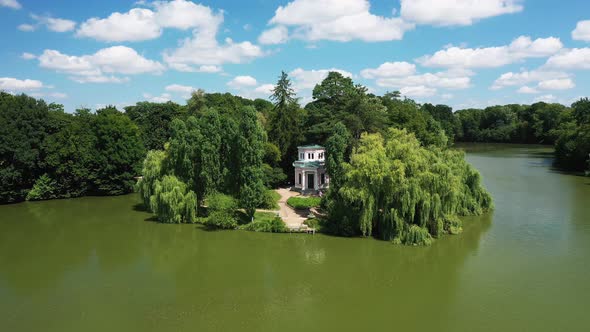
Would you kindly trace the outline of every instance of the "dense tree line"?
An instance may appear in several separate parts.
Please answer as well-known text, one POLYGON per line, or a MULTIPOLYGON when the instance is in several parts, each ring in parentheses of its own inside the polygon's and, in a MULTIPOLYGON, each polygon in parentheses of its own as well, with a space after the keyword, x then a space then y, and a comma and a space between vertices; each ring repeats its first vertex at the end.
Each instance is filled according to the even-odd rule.
POLYGON ((51 104, 23 95, 16 96, 1 92, 0 97, 0 203, 30 200, 75 197, 86 195, 115 195, 131 191, 135 182, 133 178, 139 174, 141 161, 145 154, 139 128, 126 115, 111 107, 104 108, 92 113, 86 109, 77 110, 74 114, 65 113, 61 105, 51 104))
POLYGON ((313 100, 302 108, 287 74, 282 73, 268 101, 261 99, 252 100, 225 93, 194 92, 186 104, 141 102, 125 108, 124 113, 110 106, 95 112, 82 108, 71 114, 65 113, 61 105, 51 104, 23 95, 0 94, 0 202, 97 195, 114 195, 132 192, 137 175, 143 177, 137 186, 146 207, 156 214, 163 223, 196 222, 198 206, 210 206, 213 217, 208 222, 217 227, 236 228, 235 218, 229 211, 241 208, 251 219, 256 208, 272 205, 267 189, 291 181, 292 163, 297 157, 297 146, 304 144, 321 144, 327 147, 327 166, 331 179, 331 188, 324 197, 323 206, 328 213, 329 229, 337 234, 373 236, 405 243, 424 244, 443 233, 457 233, 461 226, 456 216, 481 213, 491 207, 489 195, 481 186, 478 173, 465 163, 463 155, 450 149, 455 141, 482 142, 538 143, 556 144, 556 160, 559 166, 578 171, 586 169, 590 143, 590 101, 583 99, 569 107, 556 104, 510 105, 454 111, 446 105, 419 104, 394 92, 378 96, 368 92, 367 88, 336 72, 332 72, 313 89, 313 100))

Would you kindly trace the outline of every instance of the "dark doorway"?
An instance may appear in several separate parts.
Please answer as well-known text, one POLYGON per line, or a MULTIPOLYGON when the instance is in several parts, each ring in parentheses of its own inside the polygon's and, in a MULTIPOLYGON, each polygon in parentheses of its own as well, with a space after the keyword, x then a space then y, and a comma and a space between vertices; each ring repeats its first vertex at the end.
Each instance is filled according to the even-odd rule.
POLYGON ((307 177, 307 189, 313 190, 314 188, 315 190, 315 174, 308 174, 307 177))

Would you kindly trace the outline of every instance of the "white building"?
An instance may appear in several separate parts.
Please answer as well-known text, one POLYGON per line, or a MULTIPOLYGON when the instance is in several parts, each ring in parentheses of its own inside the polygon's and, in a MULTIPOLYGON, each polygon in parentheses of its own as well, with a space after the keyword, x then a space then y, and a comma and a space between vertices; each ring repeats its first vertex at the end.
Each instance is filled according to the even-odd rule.
POLYGON ((327 188, 329 184, 329 178, 325 168, 325 160, 326 156, 324 147, 318 145, 298 146, 298 160, 293 163, 295 170, 295 188, 305 192, 315 192, 327 188))

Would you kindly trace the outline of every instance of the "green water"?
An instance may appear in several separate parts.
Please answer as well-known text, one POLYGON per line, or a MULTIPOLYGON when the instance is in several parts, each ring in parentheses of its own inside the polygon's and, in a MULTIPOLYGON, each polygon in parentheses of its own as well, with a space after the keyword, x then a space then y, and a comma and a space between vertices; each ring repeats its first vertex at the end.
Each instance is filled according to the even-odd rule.
POLYGON ((150 216, 138 209, 136 196, 76 199, 0 206, 0 331, 386 331, 581 331, 590 329, 590 179, 551 171, 551 156, 548 148, 533 147, 477 145, 468 147, 468 158, 480 171, 495 200, 496 210, 489 215, 465 220, 465 231, 461 236, 446 237, 425 248, 396 246, 381 241, 298 234, 265 234, 237 231, 210 232, 193 225, 163 225, 151 221, 150 216))

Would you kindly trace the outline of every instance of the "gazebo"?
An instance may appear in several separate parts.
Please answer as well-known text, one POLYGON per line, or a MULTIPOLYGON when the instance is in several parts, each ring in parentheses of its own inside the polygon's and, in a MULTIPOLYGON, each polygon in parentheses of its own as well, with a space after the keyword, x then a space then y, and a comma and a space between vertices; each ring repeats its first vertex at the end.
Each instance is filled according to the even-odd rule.
POLYGON ((298 146, 298 160, 293 163, 295 171, 294 188, 305 193, 316 193, 321 190, 327 188, 329 184, 329 178, 325 168, 325 148, 319 145, 298 146))

